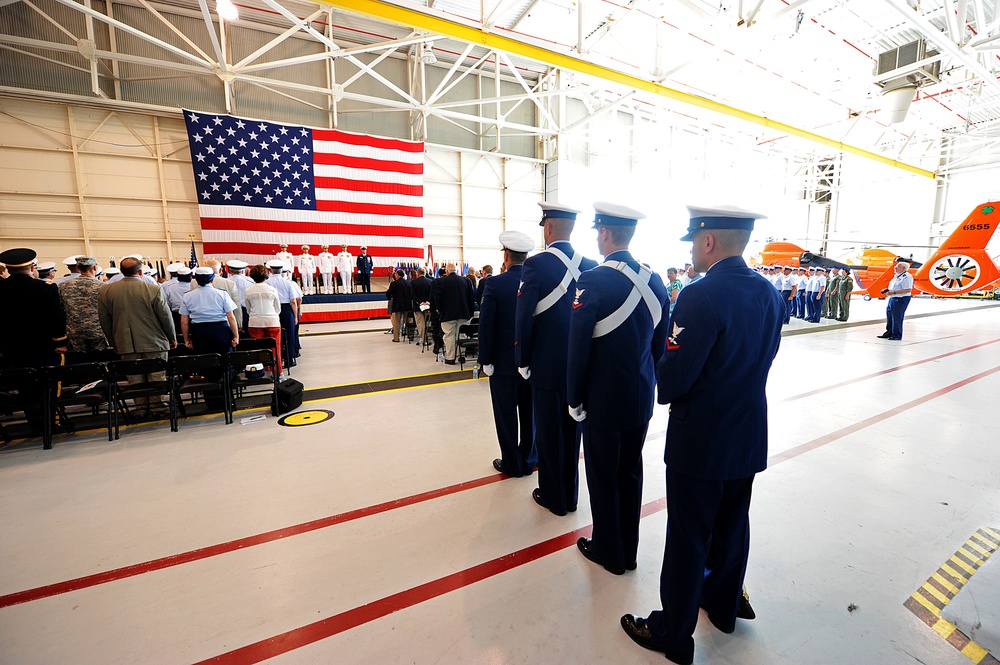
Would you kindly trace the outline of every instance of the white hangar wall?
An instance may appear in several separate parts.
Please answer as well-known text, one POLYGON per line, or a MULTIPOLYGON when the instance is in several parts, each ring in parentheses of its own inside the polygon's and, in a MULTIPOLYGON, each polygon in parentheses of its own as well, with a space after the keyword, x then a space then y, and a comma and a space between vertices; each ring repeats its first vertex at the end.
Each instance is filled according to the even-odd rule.
MULTIPOLYGON (((0 115, 0 247, 31 246, 39 252, 39 261, 59 261, 67 255, 87 253, 106 265, 108 258, 139 252, 154 259, 187 259, 192 235, 201 257, 201 234, 187 136, 180 114, 161 115, 4 98, 0 115)), ((425 242, 433 246, 436 261, 466 261, 479 268, 484 263, 499 264, 497 236, 504 229, 521 229, 539 239, 537 201, 543 197, 542 162, 428 146, 425 158, 425 242)))

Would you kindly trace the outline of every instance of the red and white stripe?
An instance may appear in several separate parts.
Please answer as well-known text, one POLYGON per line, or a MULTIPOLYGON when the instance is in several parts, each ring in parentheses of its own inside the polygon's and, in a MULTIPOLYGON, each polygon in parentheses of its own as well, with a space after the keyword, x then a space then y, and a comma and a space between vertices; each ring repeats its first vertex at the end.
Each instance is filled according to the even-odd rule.
POLYGON ((209 258, 240 258, 251 263, 264 262, 273 258, 284 242, 295 255, 302 245, 309 245, 312 254, 318 254, 322 245, 329 245, 332 253, 338 253, 345 242, 353 255, 360 255, 360 247, 365 245, 376 267, 391 267, 403 262, 423 261, 425 253, 423 225, 423 143, 324 129, 312 129, 317 211, 289 211, 238 205, 199 205, 204 253, 209 258))

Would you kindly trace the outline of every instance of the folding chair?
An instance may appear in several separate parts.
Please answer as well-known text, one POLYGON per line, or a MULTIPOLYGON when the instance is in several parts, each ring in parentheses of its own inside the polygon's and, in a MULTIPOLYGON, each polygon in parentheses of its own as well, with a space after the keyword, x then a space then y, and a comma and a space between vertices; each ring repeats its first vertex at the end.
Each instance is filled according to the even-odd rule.
POLYGON ((172 386, 172 395, 170 413, 170 424, 172 433, 179 431, 179 418, 187 416, 181 393, 190 394, 192 404, 200 393, 203 397, 212 392, 218 392, 223 399, 223 408, 224 420, 226 424, 232 423, 232 407, 231 400, 225 398, 229 393, 228 373, 220 354, 197 354, 199 355, 176 356, 168 360, 168 378, 172 386))
POLYGON ((51 449, 55 419, 57 415, 65 428, 72 431, 73 427, 66 409, 72 406, 80 406, 89 407, 91 415, 99 415, 101 405, 105 405, 107 410, 106 425, 109 441, 113 441, 113 418, 115 391, 115 386, 109 379, 107 366, 102 363, 81 363, 83 364, 44 367, 41 371, 44 387, 43 410, 43 449, 51 449))
MULTIPOLYGON (((119 439, 120 420, 122 414, 128 423, 133 420, 126 400, 147 399, 158 396, 167 396, 169 401, 173 399, 171 380, 148 380, 131 384, 127 383, 127 376, 132 375, 149 375, 162 372, 165 376, 167 369, 167 361, 160 358, 149 358, 145 359, 121 360, 109 363, 110 380, 117 385, 113 388, 116 405, 114 412, 114 439, 119 439)), ((173 406, 168 400, 168 410, 172 411, 173 406)))
POLYGON ((464 362, 466 362, 466 355, 478 355, 478 323, 474 324, 460 324, 457 338, 458 358, 460 369, 464 369, 464 362))
POLYGON ((226 362, 229 368, 230 382, 230 391, 234 400, 243 397, 247 390, 256 387, 267 387, 273 398, 275 399, 280 376, 275 370, 275 361, 273 352, 269 349, 258 349, 256 350, 235 350, 226 355, 226 362), (260 364, 269 369, 263 377, 250 377, 246 375, 246 366, 260 364))
POLYGON ((32 368, 12 368, 0 370, 0 435, 5 443, 13 440, 4 426, 3 420, 13 420, 13 415, 18 412, 23 412, 27 421, 28 415, 26 410, 38 405, 42 397, 41 380, 38 372, 32 368))

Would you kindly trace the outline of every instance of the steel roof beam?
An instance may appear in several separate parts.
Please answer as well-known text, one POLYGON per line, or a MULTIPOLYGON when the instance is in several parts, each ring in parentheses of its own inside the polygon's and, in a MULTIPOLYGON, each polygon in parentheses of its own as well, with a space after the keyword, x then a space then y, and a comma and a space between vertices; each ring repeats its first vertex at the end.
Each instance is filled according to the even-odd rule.
POLYGON ((800 128, 718 102, 668 87, 566 54, 533 44, 516 40, 438 15, 373 0, 321 0, 326 4, 339 8, 347 12, 370 16, 386 21, 444 35, 464 42, 480 44, 538 62, 578 72, 625 86, 762 126, 840 151, 852 154, 926 177, 935 178, 934 172, 800 128))

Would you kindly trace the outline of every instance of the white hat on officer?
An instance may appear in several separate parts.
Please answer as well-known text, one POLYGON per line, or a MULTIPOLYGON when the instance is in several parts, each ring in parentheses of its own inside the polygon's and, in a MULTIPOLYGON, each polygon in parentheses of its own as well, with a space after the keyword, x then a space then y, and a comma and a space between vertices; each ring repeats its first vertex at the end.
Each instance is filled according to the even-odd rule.
POLYGON ((177 273, 178 271, 184 264, 179 262, 175 262, 170 264, 166 266, 166 271, 169 273, 177 273))
POLYGON ((271 269, 279 269, 284 267, 284 262, 279 259, 273 259, 266 262, 266 266, 271 269))
POLYGON ((600 201, 593 204, 595 210, 594 229, 601 225, 628 226, 636 226, 638 220, 647 217, 644 213, 624 205, 600 201))
POLYGON ((199 266, 193 270, 195 275, 214 275, 215 273, 213 268, 208 266, 199 266))
POLYGON ((236 259, 232 259, 226 262, 227 267, 236 270, 242 270, 248 268, 248 263, 241 260, 236 259))
POLYGON ((67 266, 75 266, 77 263, 77 259, 82 255, 73 255, 63 259, 62 263, 67 266))
POLYGON ((701 230, 733 229, 752 230, 756 219, 766 219, 765 215, 734 206, 728 205, 713 207, 687 206, 690 217, 688 233, 679 240, 684 241, 692 241, 695 233, 701 230))
POLYGON ((178 275, 189 275, 193 274, 192 269, 186 265, 180 263, 180 267, 176 271, 178 275))
POLYGON ((504 249, 520 253, 526 253, 535 248, 535 242, 531 237, 524 233, 510 230, 512 231, 505 231, 499 234, 499 240, 504 249))
POLYGON ((54 270, 56 266, 55 262, 48 261, 50 262, 44 262, 36 264, 36 269, 39 273, 48 272, 54 270))
POLYGON ((561 204, 556 202, 551 202, 543 201, 537 203, 542 210, 542 218, 538 226, 544 226, 546 219, 553 218, 562 218, 575 220, 580 211, 576 209, 561 204))

